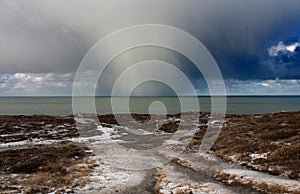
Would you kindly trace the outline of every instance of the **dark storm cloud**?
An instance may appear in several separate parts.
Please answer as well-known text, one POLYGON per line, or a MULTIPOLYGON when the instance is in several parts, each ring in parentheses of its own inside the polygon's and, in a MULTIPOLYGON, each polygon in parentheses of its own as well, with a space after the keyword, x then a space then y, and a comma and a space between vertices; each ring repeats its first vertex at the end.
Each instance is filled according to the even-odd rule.
POLYGON ((197 33, 199 38, 208 48, 213 54, 221 68, 223 74, 225 78, 245 79, 264 79, 276 77, 275 75, 263 62, 268 58, 268 54, 267 50, 270 46, 271 42, 285 40, 300 23, 300 1, 225 1, 220 6, 212 5, 208 8, 213 11, 207 16, 208 20, 206 24, 201 26, 205 26, 206 29, 200 29, 197 33))
MULTIPOLYGON (((300 1, 294 0, 280 0, 276 1, 270 0, 252 0, 245 1, 229 0, 223 1, 219 0, 211 1, 183 1, 175 0, 157 1, 141 1, 137 0, 121 1, 84 1, 80 0, 43 1, 27 0, 23 1, 9 0, 2 0, 0 4, 0 69, 2 73, 26 72, 30 73, 67 72, 75 71, 86 52, 91 46, 106 35, 120 28, 132 25, 148 23, 166 24, 178 27, 189 32, 198 38, 211 52, 217 61, 225 78, 233 78, 240 79, 272 77, 274 73, 261 62, 266 60, 267 54, 267 49, 271 46, 270 42, 283 40, 291 33, 299 21, 300 7, 300 1)), ((191 73, 192 78, 199 75, 191 73)))

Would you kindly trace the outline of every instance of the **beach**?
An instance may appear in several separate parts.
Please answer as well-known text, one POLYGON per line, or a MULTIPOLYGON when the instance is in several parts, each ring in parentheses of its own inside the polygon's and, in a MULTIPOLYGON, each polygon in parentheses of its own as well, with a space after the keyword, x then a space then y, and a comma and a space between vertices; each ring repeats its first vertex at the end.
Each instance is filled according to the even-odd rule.
POLYGON ((165 116, 159 115, 133 114, 132 117, 140 124, 136 125, 125 115, 117 115, 124 120, 120 126, 113 115, 98 115, 98 122, 88 117, 74 121, 74 116, 20 115, 16 116, 10 115, 0 116, 0 140, 1 166, 0 171, 1 193, 116 193, 299 193, 300 129, 300 112, 281 112, 269 114, 254 114, 250 115, 232 114, 226 115, 221 132, 217 140, 207 153, 199 151, 199 147, 208 126, 216 122, 209 122, 210 113, 201 113, 198 120, 186 120, 186 118, 195 118, 193 112, 165 116), (153 128, 152 122, 161 123, 159 129, 153 128), (85 129, 85 134, 81 133, 77 128, 85 129), (174 138, 175 133, 180 134, 180 138, 174 138), (182 128, 184 133, 178 133, 182 128))

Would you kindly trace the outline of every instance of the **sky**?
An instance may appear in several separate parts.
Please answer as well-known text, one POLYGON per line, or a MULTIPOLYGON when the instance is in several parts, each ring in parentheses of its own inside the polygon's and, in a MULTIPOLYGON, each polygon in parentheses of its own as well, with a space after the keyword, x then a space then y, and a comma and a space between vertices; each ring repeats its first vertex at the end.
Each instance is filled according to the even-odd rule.
MULTIPOLYGON (((300 95, 300 0, 213 0, 189 0, 185 1, 177 0, 151 1, 129 0, 125 1, 119 0, 91 0, 87 1, 79 0, 23 0, 0 0, 0 96, 58 96, 71 95, 75 73, 85 55, 93 45, 107 35, 117 30, 130 26, 142 24, 160 24, 173 26, 189 33, 202 42, 215 59, 224 79, 227 94, 232 95, 300 95)), ((130 50, 116 57, 110 64, 105 73, 99 80, 96 95, 109 95, 115 81, 125 69, 134 63, 148 59, 158 59, 174 64, 190 79, 199 95, 207 95, 209 91, 200 72, 196 71, 191 62, 183 56, 167 49, 153 47, 151 48, 138 48, 130 50)), ((145 84, 135 90, 138 95, 167 95, 171 93, 163 86, 145 84)), ((139 76, 146 76, 148 72, 138 72, 139 76)), ((91 84, 87 76, 85 84, 91 84)))

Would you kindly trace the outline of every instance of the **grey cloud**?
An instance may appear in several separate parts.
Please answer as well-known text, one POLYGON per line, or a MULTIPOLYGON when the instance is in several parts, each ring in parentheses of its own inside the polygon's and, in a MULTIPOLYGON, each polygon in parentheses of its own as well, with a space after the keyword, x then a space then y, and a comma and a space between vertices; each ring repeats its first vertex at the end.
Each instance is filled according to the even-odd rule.
POLYGON ((24 1, 4 0, 0 4, 0 58, 1 72, 31 72, 38 73, 75 71, 86 51, 95 43, 109 33, 126 26, 147 23, 158 23, 172 25, 188 31, 205 44, 217 59, 225 75, 232 76, 241 68, 232 59, 236 57, 244 56, 245 60, 240 62, 252 61, 252 56, 260 57, 264 45, 273 38, 280 38, 289 33, 299 14, 300 1, 294 0, 287 1, 283 0, 274 1, 268 0, 236 1, 232 0, 200 1, 182 1, 176 0, 158 1, 140 1, 136 0, 126 1, 86 1, 78 0, 44 1, 28 0, 24 1))
POLYGON ((47 18, 41 13, 30 7, 31 2, 1 1, 0 20, 0 56, 1 72, 28 72, 35 73, 58 72, 63 72, 74 71, 74 68, 82 58, 85 48, 83 38, 75 29, 70 29, 58 20, 57 21, 53 21, 47 18))

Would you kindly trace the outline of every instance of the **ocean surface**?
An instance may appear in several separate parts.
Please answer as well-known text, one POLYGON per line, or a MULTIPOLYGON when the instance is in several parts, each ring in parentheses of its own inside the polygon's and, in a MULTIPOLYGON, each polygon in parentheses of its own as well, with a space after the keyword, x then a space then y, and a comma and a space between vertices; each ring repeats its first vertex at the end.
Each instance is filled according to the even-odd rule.
MULTIPOLYGON (((13 115, 27 115, 38 114, 61 115, 65 115, 72 114, 72 97, 0 97, 0 114, 13 115)), ((232 96, 227 98, 227 113, 245 114, 266 113, 285 111, 296 111, 300 110, 300 96, 232 96)), ((164 111, 161 107, 154 106, 150 106, 150 104, 157 101, 163 103, 166 111, 170 114, 195 110, 196 109, 189 104, 190 97, 184 97, 186 103, 181 106, 178 97, 131 97, 129 103, 124 103, 124 98, 120 97, 116 97, 114 98, 120 114, 126 112, 126 107, 129 107, 131 113, 149 113, 149 105, 152 109, 152 112, 159 113, 164 111)), ((111 102, 111 98, 107 97, 95 97, 95 106, 98 114, 103 114, 112 113, 111 102)), ((197 97, 200 105, 200 110, 206 112, 210 112, 211 104, 211 97, 197 97)), ((79 102, 82 107, 86 106, 86 98, 81 96, 79 102)))

